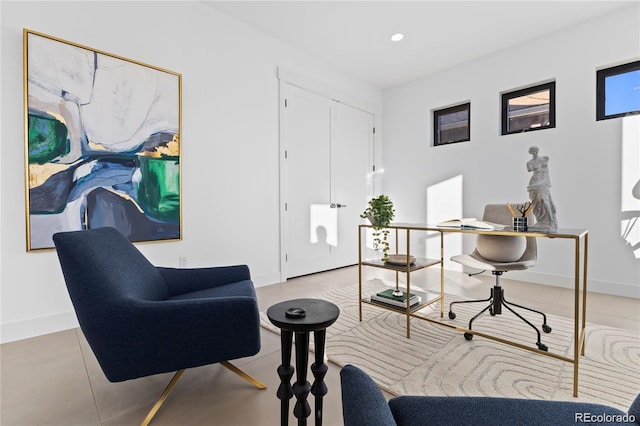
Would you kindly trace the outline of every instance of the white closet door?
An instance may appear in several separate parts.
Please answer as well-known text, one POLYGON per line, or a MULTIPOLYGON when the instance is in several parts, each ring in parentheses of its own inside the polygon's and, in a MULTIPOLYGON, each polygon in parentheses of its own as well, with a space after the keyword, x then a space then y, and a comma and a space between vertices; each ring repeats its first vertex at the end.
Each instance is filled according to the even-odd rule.
POLYGON ((357 228, 361 221, 359 216, 366 207, 368 196, 372 191, 373 146, 374 140, 374 118, 373 114, 339 103, 337 103, 337 116, 331 152, 332 166, 331 186, 332 190, 332 201, 340 207, 337 215, 338 221, 338 242, 334 250, 336 265, 343 266, 355 264, 358 260, 357 228))
POLYGON ((310 92, 286 84, 286 106, 284 111, 285 167, 285 201, 285 257, 286 277, 293 277, 319 271, 330 263, 331 247, 322 234, 322 229, 316 224, 318 212, 324 205, 328 211, 330 200, 330 155, 332 120, 335 110, 333 102, 310 92))
POLYGON ((359 215, 366 205, 368 192, 367 175, 372 166, 373 136, 373 116, 311 92, 283 83, 281 87, 284 99, 281 128, 282 165, 281 169, 283 202, 282 207, 282 254, 284 279, 354 264, 357 260, 357 226, 360 221, 359 215))

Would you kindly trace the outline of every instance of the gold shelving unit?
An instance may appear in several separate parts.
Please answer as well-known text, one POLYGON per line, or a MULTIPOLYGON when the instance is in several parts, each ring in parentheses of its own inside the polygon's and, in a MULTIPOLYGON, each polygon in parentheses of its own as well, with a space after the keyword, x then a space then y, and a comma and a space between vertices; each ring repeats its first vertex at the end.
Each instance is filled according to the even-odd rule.
POLYGON ((406 336, 410 339, 410 319, 415 312, 440 301, 440 317, 443 318, 444 308, 444 264, 443 260, 444 252, 443 237, 440 233, 441 242, 440 259, 434 259, 415 257, 415 261, 411 262, 409 258, 411 251, 411 232, 423 232, 428 231, 423 227, 407 225, 396 225, 388 227, 395 231, 395 250, 398 255, 400 231, 406 234, 406 248, 407 264, 393 264, 376 259, 363 259, 362 246, 363 232, 368 228, 373 228, 372 225, 360 224, 359 229, 359 237, 358 241, 359 253, 358 257, 359 273, 359 317, 362 321, 362 304, 370 304, 385 309, 406 314, 406 336), (412 306, 408 297, 406 308, 397 307, 372 300, 370 295, 364 295, 362 285, 362 267, 371 267, 394 271, 396 275, 396 288, 408 294, 414 294, 421 297, 421 302, 412 306), (432 293, 411 290, 411 273, 436 265, 440 265, 440 292, 437 297, 432 293), (399 287, 399 277, 401 273, 406 274, 406 286, 399 287))

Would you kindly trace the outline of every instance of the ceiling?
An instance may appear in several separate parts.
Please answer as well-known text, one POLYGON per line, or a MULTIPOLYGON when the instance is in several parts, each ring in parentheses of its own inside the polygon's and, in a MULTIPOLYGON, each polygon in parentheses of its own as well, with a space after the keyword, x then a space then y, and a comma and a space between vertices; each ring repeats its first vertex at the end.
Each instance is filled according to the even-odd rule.
POLYGON ((203 3, 235 18, 287 44, 301 49, 357 78, 381 89, 386 89, 523 42, 638 3, 640 0, 626 1, 613 0, 517 1, 272 1, 203 1, 203 3), (396 32, 404 33, 405 39, 399 42, 392 42, 389 37, 396 32))

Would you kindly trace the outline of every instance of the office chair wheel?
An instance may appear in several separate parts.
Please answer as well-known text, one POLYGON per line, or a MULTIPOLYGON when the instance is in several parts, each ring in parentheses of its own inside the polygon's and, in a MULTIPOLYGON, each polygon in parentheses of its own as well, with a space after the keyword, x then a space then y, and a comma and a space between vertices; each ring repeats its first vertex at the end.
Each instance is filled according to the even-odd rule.
POLYGON ((546 324, 543 324, 542 326, 542 330, 546 333, 550 333, 552 330, 552 328, 546 324))
POLYGON ((493 309, 494 308, 489 308, 489 312, 491 316, 495 316, 496 315, 493 309))
POLYGON ((472 340, 473 336, 474 335, 470 333, 466 333, 465 331, 464 336, 464 338, 469 341, 472 340))
POLYGON ((448 315, 449 319, 453 319, 452 320, 456 318, 456 314, 454 312, 450 311, 449 311, 448 315))
POLYGON ((545 345, 541 343, 536 343, 538 347, 539 350, 544 351, 548 351, 548 347, 545 345))

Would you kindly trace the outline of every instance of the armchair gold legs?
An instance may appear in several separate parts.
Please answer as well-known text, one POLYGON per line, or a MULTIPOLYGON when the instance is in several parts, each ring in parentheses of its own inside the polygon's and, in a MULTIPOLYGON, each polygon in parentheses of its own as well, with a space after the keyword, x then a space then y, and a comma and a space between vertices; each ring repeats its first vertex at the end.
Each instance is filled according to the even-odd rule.
POLYGON ((223 361, 219 363, 227 368, 258 388, 261 389, 266 389, 267 386, 250 375, 227 361, 223 361))
POLYGON ((181 369, 176 372, 167 386, 151 409, 141 424, 141 426, 148 426, 154 416, 160 408, 170 393, 173 389, 185 370, 181 369))
MULTIPOLYGON (((142 420, 141 426, 148 426, 157 412, 173 389, 185 370, 181 369, 176 372, 172 378, 143 421, 142 420)), ((267 386, 247 373, 227 361, 222 361, 220 364, 232 371, 259 389, 266 389, 267 386)))

